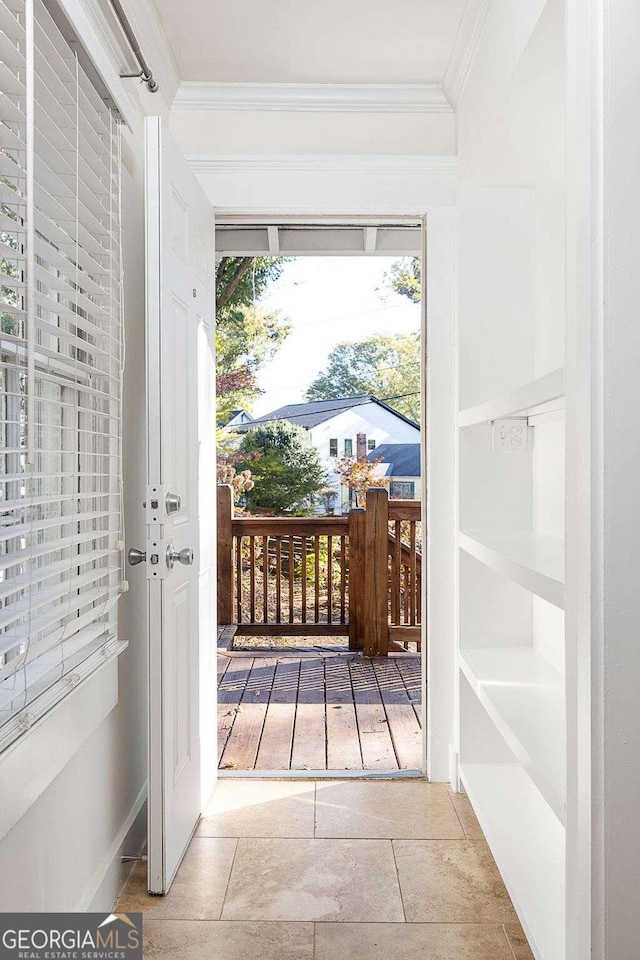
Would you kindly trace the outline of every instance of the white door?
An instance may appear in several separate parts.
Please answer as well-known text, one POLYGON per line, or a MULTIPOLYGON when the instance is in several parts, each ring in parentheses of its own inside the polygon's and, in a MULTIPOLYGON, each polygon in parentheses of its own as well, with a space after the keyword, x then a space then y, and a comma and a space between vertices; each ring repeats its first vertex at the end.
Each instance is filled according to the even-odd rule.
POLYGON ((214 220, 212 207, 159 118, 146 119, 146 286, 147 468, 147 527, 146 564, 148 587, 149 715, 148 888, 158 895, 168 890, 200 816, 202 795, 213 785, 215 746, 215 682, 210 682, 216 626, 212 619, 215 532, 213 528, 215 481, 213 449, 215 434, 210 416, 213 375, 214 282, 213 277, 214 220))

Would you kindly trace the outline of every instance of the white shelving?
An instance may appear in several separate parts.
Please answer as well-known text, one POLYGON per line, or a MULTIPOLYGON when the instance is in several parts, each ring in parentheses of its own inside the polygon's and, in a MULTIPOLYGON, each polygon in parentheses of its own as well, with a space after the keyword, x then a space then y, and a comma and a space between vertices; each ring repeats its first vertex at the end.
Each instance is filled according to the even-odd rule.
POLYGON ((460 667, 472 688, 497 728, 561 823, 565 822, 566 804, 566 756, 564 684, 562 676, 532 647, 463 649, 460 654, 460 667))
POLYGON ((470 763, 461 765, 460 777, 475 810, 536 957, 540 960, 565 960, 565 885, 564 872, 565 838, 563 828, 520 764, 480 764, 470 763))
POLYGON ((460 411, 458 421, 459 427, 466 427, 480 424, 507 417, 529 415, 538 416, 556 411, 560 405, 559 401, 564 397, 564 368, 559 368, 522 386, 503 396, 492 399, 483 403, 460 411), (542 406, 547 406, 547 410, 538 410, 542 406), (554 411, 548 409, 554 405, 554 411))
POLYGON ((564 544, 562 539, 528 530, 494 529, 460 531, 458 541, 460 547, 476 559, 556 606, 564 608, 564 544))

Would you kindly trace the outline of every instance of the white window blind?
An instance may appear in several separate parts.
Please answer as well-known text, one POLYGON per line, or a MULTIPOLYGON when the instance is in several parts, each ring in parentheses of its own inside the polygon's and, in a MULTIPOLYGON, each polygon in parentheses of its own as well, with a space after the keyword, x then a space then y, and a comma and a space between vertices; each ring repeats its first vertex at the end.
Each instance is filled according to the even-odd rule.
POLYGON ((0 521, 0 750, 118 649, 116 610, 122 576, 121 405, 123 350, 121 260, 119 127, 41 0, 0 0, 0 394, 1 398, 0 521))

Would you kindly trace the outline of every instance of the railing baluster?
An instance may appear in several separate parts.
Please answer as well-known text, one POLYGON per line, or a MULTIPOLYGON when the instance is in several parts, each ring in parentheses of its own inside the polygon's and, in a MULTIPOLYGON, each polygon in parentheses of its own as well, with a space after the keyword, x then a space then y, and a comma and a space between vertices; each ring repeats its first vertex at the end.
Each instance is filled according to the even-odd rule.
POLYGON ((292 534, 289 538, 289 551, 288 574, 289 598, 289 623, 294 623, 294 575, 295 571, 294 546, 294 538, 292 534))
POLYGON ((269 593, 268 574, 269 570, 268 551, 268 537, 262 536, 262 543, 263 587, 263 621, 266 625, 268 621, 268 599, 269 593))
POLYGON ((409 570, 407 565, 403 563, 403 578, 404 586, 403 609, 403 623, 408 625, 410 621, 409 618, 409 570))
POLYGON ((410 523, 410 603, 411 626, 416 624, 416 572, 417 568, 416 553, 416 523, 412 520, 410 523))
POLYGON ((281 543, 281 537, 275 537, 276 565, 276 622, 281 623, 281 588, 282 566, 281 543))
POLYGON ((302 623, 307 623, 307 536, 302 536, 301 553, 301 578, 302 600, 302 612, 301 610, 302 623))
POLYGON ((395 605, 395 616, 392 615, 392 622, 398 626, 401 622, 401 567, 402 545, 402 539, 401 520, 396 520, 394 526, 395 535, 394 554, 394 571, 393 586, 395 605))
POLYGON ((249 564, 250 586, 250 623, 255 623, 256 592, 255 587, 255 540, 254 536, 249 536, 249 564))
POLYGON ((242 568, 242 536, 234 538, 236 554, 235 558, 236 564, 236 584, 237 624, 243 623, 242 599, 243 599, 242 568))
POLYGON ((320 612, 320 559, 319 542, 320 538, 317 534, 314 538, 314 575, 315 585, 314 622, 319 624, 320 612))
POLYGON ((332 611, 333 589, 332 577, 333 571, 333 558, 332 554, 333 546, 333 540, 330 534, 327 538, 327 623, 332 624, 332 611))
POLYGON ((346 536, 340 537, 340 623, 345 625, 346 619, 346 536))

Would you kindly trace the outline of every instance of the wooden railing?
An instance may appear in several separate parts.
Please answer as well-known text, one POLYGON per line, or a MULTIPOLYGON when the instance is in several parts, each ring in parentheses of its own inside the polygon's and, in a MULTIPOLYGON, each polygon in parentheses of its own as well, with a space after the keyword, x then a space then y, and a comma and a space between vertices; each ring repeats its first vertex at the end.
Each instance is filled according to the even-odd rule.
POLYGON ((348 635, 350 649, 361 649, 368 655, 386 655, 389 649, 405 649, 408 643, 420 644, 421 599, 420 501, 389 501, 386 489, 371 489, 367 496, 367 510, 353 509, 348 515, 301 518, 233 517, 231 487, 218 487, 218 623, 234 623, 238 634, 271 635, 348 635))

